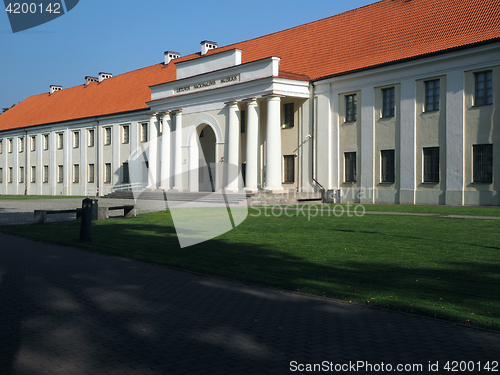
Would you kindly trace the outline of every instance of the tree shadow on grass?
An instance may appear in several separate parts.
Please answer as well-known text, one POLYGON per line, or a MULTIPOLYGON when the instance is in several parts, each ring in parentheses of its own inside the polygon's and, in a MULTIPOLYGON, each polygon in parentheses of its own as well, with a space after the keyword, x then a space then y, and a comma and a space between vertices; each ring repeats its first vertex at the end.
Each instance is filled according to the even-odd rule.
MULTIPOLYGON (((466 331, 462 328, 354 307, 332 305, 326 300, 283 296, 275 291, 257 290, 247 286, 170 270, 153 265, 10 237, 2 236, 1 279, 0 299, 4 302, 0 307, 3 324, 0 364, 1 374, 21 373, 22 366, 40 366, 61 371, 111 371, 133 374, 147 372, 161 374, 173 372, 197 374, 246 371, 256 374, 275 369, 288 373, 290 361, 305 363, 328 360, 338 363, 359 360, 426 363, 430 360, 450 360, 449 354, 469 360, 493 360, 498 352, 500 337, 479 331, 466 331), (442 349, 446 338, 446 352, 442 349)), ((408 269, 403 266, 348 261, 338 265, 313 263, 299 256, 278 251, 270 245, 231 243, 219 238, 184 249, 180 249, 172 226, 145 224, 122 225, 118 220, 92 227, 93 243, 83 245, 86 249, 148 261, 154 261, 172 267, 295 290, 309 291, 347 300, 354 298, 354 293, 365 296, 378 294, 369 304, 385 305, 376 301, 385 293, 395 296, 409 295, 421 300, 442 295, 445 300, 427 301, 445 305, 447 296, 457 296, 453 303, 465 309, 474 306, 484 309, 500 295, 498 264, 462 262, 443 263, 441 268, 408 269)), ((55 238, 51 228, 56 228, 62 242, 80 246, 75 240, 67 240, 68 236, 77 236, 79 226, 72 223, 46 227, 46 238, 55 238)), ((433 307, 425 304, 414 311, 434 315, 433 307)), ((398 301, 387 301, 392 308, 409 309, 398 301)), ((443 309, 441 316, 453 319, 454 314, 443 309)), ((32 367, 33 371, 42 373, 42 367, 32 367)), ((498 307, 493 305, 495 315, 498 322, 498 307)))

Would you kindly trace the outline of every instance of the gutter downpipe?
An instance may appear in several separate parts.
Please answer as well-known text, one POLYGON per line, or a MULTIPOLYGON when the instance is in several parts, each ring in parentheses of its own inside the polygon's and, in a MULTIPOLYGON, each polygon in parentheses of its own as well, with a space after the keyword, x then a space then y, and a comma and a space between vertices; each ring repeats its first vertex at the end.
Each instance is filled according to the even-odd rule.
POLYGON ((315 184, 320 188, 321 194, 321 202, 324 203, 325 201, 325 193, 326 189, 322 186, 316 178, 316 167, 315 163, 316 155, 316 136, 315 129, 316 131, 315 122, 315 109, 316 105, 315 98, 315 89, 314 82, 311 82, 312 88, 312 117, 311 121, 312 127, 311 133, 312 132, 313 143, 312 148, 312 179, 315 184))

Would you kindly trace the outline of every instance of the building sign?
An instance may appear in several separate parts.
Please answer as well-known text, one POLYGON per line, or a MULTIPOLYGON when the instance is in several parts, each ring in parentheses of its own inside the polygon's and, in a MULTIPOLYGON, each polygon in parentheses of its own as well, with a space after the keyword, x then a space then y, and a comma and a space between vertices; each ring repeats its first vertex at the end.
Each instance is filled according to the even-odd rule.
POLYGON ((240 81, 240 75, 239 74, 230 76, 219 79, 207 81, 190 85, 178 87, 174 89, 174 94, 180 94, 198 91, 199 90, 218 87, 221 86, 226 86, 224 85, 235 83, 240 81))

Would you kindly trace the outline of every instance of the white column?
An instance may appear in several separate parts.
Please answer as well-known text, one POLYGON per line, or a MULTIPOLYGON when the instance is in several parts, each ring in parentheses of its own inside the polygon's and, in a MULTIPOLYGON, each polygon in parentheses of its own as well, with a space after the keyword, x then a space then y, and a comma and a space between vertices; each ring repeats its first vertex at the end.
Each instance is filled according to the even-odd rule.
POLYGON ((401 82, 401 97, 400 142, 400 168, 399 172, 400 186, 400 204, 415 204, 415 193, 416 181, 415 177, 416 169, 415 165, 416 161, 415 154, 416 156, 415 144, 416 140, 415 127, 416 120, 415 99, 416 95, 415 88, 415 79, 409 79, 401 82))
POLYGON ((281 126, 280 103, 280 96, 268 96, 267 103, 268 106, 267 111, 266 148, 266 167, 265 190, 273 192, 280 192, 284 189, 281 184, 281 161, 282 157, 281 144, 281 126))
POLYGON ((238 107, 237 102, 233 101, 228 103, 228 128, 227 143, 228 147, 227 174, 227 183, 226 190, 237 192, 239 189, 238 183, 239 169, 239 160, 240 138, 240 130, 238 114, 238 107))
POLYGON ((113 124, 112 129, 112 137, 111 141, 112 145, 111 144, 112 150, 112 185, 116 185, 121 183, 120 176, 121 167, 120 160, 120 146, 121 142, 120 137, 120 125, 116 124, 113 124))
POLYGON ((246 190, 250 192, 256 192, 258 189, 258 163, 259 141, 259 107, 256 98, 251 98, 247 104, 247 134, 246 157, 246 190))
POLYGON ((64 159, 63 163, 64 167, 63 188, 63 195, 71 195, 72 176, 73 172, 72 153, 70 152, 72 148, 71 132, 66 128, 63 133, 63 151, 64 159))
POLYGON ((163 125, 163 129, 161 143, 161 180, 160 189, 170 189, 171 185, 170 166, 170 154, 171 150, 170 143, 170 138, 172 126, 172 122, 169 112, 164 112, 162 119, 163 125))
POLYGON ((157 147, 158 131, 157 126, 158 120, 157 120, 156 114, 150 117, 148 133, 149 134, 148 155, 148 163, 149 167, 148 174, 148 189, 156 189, 157 173, 157 147))
POLYGON ((175 114, 175 148, 174 171, 174 190, 183 191, 182 170, 182 111, 178 110, 175 114))
POLYGON ((359 121, 361 121, 361 129, 360 166, 360 203, 374 203, 374 192, 373 192, 375 180, 375 160, 374 155, 375 151, 374 104, 375 106, 374 92, 374 88, 368 87, 361 90, 361 117, 359 121))
POLYGON ((49 161, 49 183, 51 195, 56 195, 57 179, 58 172, 57 169, 57 165, 56 154, 58 145, 57 144, 57 136, 55 132, 51 130, 49 137, 49 148, 50 152, 49 161))
POLYGON ((445 182, 446 184, 445 205, 464 205, 464 75, 463 71, 454 71, 447 74, 446 79, 446 149, 444 150, 446 153, 445 166, 446 176, 445 182))

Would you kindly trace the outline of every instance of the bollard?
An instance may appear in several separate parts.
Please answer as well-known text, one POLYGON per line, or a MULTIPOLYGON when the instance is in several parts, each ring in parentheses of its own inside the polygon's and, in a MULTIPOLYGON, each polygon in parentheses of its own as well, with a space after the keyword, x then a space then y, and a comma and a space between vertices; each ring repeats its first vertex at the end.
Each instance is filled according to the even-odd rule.
POLYGON ((81 229, 80 232, 80 242, 91 241, 91 226, 93 206, 94 200, 87 198, 82 201, 81 229))
POLYGON ((98 220, 98 199, 91 199, 92 203, 92 221, 94 221, 98 220))

